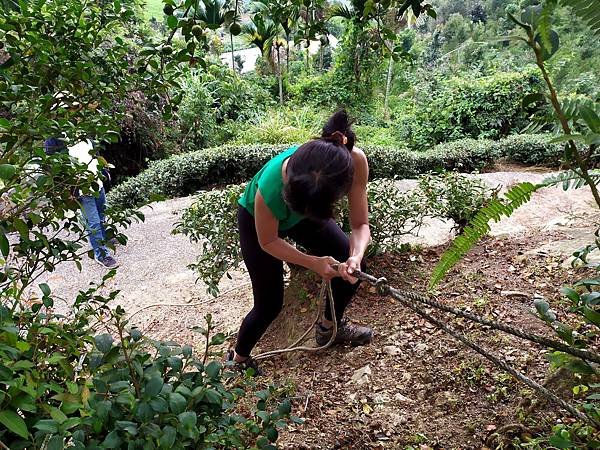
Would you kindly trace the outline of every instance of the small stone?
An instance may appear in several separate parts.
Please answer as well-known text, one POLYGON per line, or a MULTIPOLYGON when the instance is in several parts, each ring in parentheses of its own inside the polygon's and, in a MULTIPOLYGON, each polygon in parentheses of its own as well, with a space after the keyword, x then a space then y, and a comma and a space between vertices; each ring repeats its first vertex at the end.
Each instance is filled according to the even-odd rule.
POLYGON ((414 400, 411 399, 405 396, 400 393, 396 393, 394 396, 394 400, 405 403, 414 403, 414 400))
POLYGON ((429 348, 427 344, 423 343, 420 343, 415 346, 415 350, 418 352, 424 352, 428 350, 429 348))
POLYGON ((369 382, 369 376, 372 374, 371 369, 369 365, 365 366, 354 371, 354 372, 351 378, 351 382, 354 382, 360 385, 369 382))
POLYGON ((401 353, 401 349, 398 347, 396 346, 390 345, 388 346, 384 346, 383 348, 383 352, 389 355, 394 356, 398 355, 401 353))

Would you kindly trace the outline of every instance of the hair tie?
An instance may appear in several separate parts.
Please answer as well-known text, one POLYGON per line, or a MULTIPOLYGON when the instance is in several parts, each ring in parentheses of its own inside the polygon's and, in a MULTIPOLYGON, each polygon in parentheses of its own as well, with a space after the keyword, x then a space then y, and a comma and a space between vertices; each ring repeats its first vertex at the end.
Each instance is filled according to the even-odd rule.
POLYGON ((331 134, 331 137, 338 136, 339 136, 341 144, 346 145, 348 141, 348 138, 340 131, 336 131, 331 134))

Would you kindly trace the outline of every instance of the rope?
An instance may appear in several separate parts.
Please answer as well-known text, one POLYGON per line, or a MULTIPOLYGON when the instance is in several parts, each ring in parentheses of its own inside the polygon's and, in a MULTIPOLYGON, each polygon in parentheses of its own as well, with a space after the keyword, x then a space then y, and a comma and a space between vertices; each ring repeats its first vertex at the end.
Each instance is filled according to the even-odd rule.
POLYGON ((317 352, 325 349, 331 346, 335 339, 337 334, 337 323, 334 303, 334 299, 331 286, 331 282, 323 280, 321 287, 319 298, 319 307, 315 319, 312 324, 301 337, 288 347, 276 350, 264 352, 252 357, 255 360, 265 359, 277 355, 297 351, 317 352), (299 345, 316 325, 324 312, 325 298, 326 296, 328 298, 332 317, 333 327, 332 335, 327 343, 323 346, 315 347, 299 346, 299 345))
MULTIPOLYGON (((580 420, 596 428, 600 428, 600 423, 584 414, 549 390, 512 367, 505 361, 491 354, 462 334, 421 309, 410 301, 415 301, 495 329, 508 333, 517 337, 573 355, 585 360, 600 363, 600 356, 587 350, 572 348, 558 341, 524 331, 524 330, 481 317, 471 313, 449 306, 416 293, 399 290, 389 286, 387 279, 383 277, 377 278, 359 270, 354 270, 353 276, 374 286, 379 294, 390 296, 398 300, 404 306, 475 351, 531 388, 541 396, 555 403, 580 420)), ((264 352, 253 357, 256 360, 264 359, 289 352, 300 351, 318 352, 331 346, 337 336, 337 322, 333 295, 330 281, 322 281, 319 299, 319 307, 314 321, 301 337, 287 348, 264 352), (316 347, 298 346, 316 325, 324 312, 325 296, 329 301, 333 324, 333 332, 328 342, 322 346, 316 347)), ((177 304, 155 304, 144 307, 133 313, 130 318, 142 311, 149 308, 159 306, 189 306, 205 304, 215 299, 211 299, 195 303, 177 304)), ((240 285, 223 293, 221 297, 245 285, 240 285)))
POLYGON ((484 318, 468 312, 449 306, 416 293, 404 291, 389 287, 384 289, 388 281, 384 278, 377 278, 363 272, 357 271, 352 275, 377 287, 380 294, 382 287, 387 295, 400 296, 406 299, 419 302, 438 309, 470 320, 510 334, 523 339, 531 341, 540 345, 562 351, 585 360, 600 363, 600 355, 594 353, 583 349, 573 348, 559 341, 547 338, 543 336, 528 332, 522 329, 484 318))
MULTIPOLYGON (((600 428, 600 423, 578 410, 574 407, 543 386, 511 367, 507 362, 491 354, 481 347, 470 340, 465 336, 424 311, 408 300, 415 300, 429 304, 434 307, 444 306, 446 308, 439 308, 446 311, 448 307, 437 302, 427 299, 430 303, 424 302, 425 297, 417 294, 403 292, 389 286, 385 278, 376 278, 360 271, 355 271, 352 275, 361 280, 368 282, 376 287, 379 294, 391 296, 400 301, 403 305, 456 339, 483 356, 534 390, 541 396, 559 405, 575 417, 584 422, 596 428, 600 428)), ((500 325, 495 322, 487 321, 495 325, 500 325)), ((523 337, 530 334, 523 332, 523 337)), ((476 321, 481 323, 480 319, 476 321)), ((516 335, 522 337, 514 333, 510 333, 516 335)))

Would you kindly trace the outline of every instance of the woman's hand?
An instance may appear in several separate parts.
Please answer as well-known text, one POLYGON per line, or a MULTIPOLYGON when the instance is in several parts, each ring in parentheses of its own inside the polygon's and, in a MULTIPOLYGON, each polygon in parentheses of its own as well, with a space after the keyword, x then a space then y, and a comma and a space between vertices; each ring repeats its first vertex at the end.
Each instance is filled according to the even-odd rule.
POLYGON ((321 276, 324 280, 328 281, 340 275, 332 266, 332 264, 339 264, 339 262, 333 258, 328 256, 324 256, 322 257, 312 257, 314 258, 310 268, 312 270, 321 276))
POLYGON ((351 275, 355 270, 360 270, 361 262, 361 258, 357 256, 352 256, 344 263, 339 264, 338 269, 339 276, 340 276, 345 280, 353 284, 354 284, 359 280, 351 275))

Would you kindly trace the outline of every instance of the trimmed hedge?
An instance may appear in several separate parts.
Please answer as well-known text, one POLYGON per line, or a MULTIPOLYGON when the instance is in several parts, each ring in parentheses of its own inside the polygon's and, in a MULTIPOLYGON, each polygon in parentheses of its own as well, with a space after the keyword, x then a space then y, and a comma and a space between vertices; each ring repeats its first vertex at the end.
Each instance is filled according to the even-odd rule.
MULTIPOLYGON (((154 162, 142 173, 121 183, 110 192, 108 200, 112 206, 129 207, 136 207, 158 198, 171 198, 188 195, 211 186, 246 182, 271 158, 285 149, 290 145, 253 145, 249 146, 223 146, 176 155, 164 160, 154 162)), ((512 157, 519 161, 531 163, 534 158, 549 158, 555 161, 558 150, 556 144, 547 144, 549 138, 543 135, 522 135, 509 137, 500 141, 464 139, 438 145, 424 152, 414 152, 405 147, 392 148, 378 147, 363 147, 370 163, 370 179, 389 178, 414 178, 423 173, 442 170, 454 170, 465 172, 480 170, 498 158, 504 156, 512 157)), ((535 163, 547 162, 538 159, 535 163)))
POLYGON ((553 143, 549 143, 552 137, 548 135, 540 134, 524 134, 520 135, 512 135, 507 137, 501 141, 503 144, 502 155, 512 161, 518 162, 530 165, 536 165, 541 164, 555 166, 559 165, 564 153, 564 145, 553 143))

